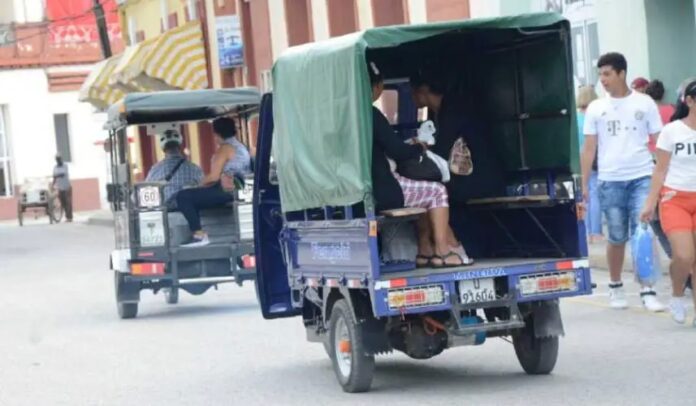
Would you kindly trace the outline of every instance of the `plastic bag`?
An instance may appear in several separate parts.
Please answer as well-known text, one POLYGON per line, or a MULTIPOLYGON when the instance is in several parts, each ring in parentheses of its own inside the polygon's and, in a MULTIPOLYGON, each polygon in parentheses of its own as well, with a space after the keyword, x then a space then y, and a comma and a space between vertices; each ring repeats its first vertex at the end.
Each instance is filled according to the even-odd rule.
POLYGON ((463 138, 461 137, 456 140, 450 152, 449 164, 450 172, 453 174, 464 176, 470 175, 474 171, 471 152, 463 138))
POLYGON ((661 275, 659 257, 653 231, 647 224, 641 222, 636 229, 631 241, 631 245, 633 261, 633 266, 637 280, 642 283, 648 285, 652 285, 656 283, 661 275))

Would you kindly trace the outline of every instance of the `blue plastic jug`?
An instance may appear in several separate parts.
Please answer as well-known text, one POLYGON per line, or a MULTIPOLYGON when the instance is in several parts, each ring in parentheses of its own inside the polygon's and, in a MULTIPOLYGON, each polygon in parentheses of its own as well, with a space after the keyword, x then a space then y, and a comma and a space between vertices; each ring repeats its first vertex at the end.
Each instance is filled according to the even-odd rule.
POLYGON ((655 249, 653 230, 645 223, 641 223, 637 228, 632 238, 631 244, 634 270, 637 278, 639 282, 650 285, 654 284, 658 279, 661 273, 659 267, 659 258, 655 249))

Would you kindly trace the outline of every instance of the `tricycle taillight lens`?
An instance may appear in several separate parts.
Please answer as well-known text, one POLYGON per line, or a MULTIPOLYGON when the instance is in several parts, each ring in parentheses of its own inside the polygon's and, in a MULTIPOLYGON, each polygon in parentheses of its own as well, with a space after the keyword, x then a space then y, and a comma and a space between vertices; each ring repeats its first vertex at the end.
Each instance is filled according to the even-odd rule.
POLYGON ((445 294, 442 285, 429 285, 429 286, 394 289, 388 290, 388 300, 389 308, 393 310, 399 309, 420 307, 443 304, 445 300, 445 294))
POLYGON ((131 273, 134 275, 139 275, 143 276, 152 275, 164 275, 165 271, 165 263, 131 263, 130 265, 131 273))
POLYGON ((563 292, 576 291, 578 288, 576 271, 565 271, 563 272, 557 272, 543 273, 521 276, 519 286, 521 295, 526 296, 535 295, 558 292, 563 292))

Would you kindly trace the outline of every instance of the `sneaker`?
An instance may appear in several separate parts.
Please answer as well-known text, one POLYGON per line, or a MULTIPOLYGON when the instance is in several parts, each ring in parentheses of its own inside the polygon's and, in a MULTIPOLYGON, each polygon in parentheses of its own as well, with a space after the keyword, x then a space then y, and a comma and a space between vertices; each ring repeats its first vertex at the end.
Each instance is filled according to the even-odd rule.
POLYGON ((181 247, 199 247, 209 245, 210 241, 207 234, 203 234, 199 235, 193 235, 190 241, 186 243, 181 245, 181 247))
POLYGON ((669 309, 672 317, 675 322, 679 324, 684 324, 686 319, 686 314, 687 312, 683 297, 672 297, 669 304, 669 309))
POLYGON ((640 296, 642 300, 644 306, 648 311, 655 312, 662 312, 666 310, 666 306, 659 301, 656 296, 656 292, 650 288, 643 288, 641 291, 640 296))
POLYGON ((614 309, 624 309, 628 307, 628 305, 623 287, 623 284, 617 284, 613 286, 610 286, 609 293, 610 303, 610 307, 614 309))

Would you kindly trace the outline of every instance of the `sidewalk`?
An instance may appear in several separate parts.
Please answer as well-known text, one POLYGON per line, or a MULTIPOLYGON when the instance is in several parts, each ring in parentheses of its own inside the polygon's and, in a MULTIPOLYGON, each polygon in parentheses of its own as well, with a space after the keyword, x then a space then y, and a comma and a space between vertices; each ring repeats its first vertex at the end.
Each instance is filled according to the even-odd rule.
MULTIPOLYGON (((73 222, 77 223, 93 225, 113 226, 113 218, 110 210, 98 210, 94 211, 87 211, 75 212, 73 218, 73 222)), ((24 226, 49 225, 49 218, 42 211, 37 211, 36 214, 29 212, 25 213, 24 220, 24 226)), ((0 227, 8 227, 19 226, 17 218, 10 220, 4 220, 0 221, 0 227)), ((65 223, 65 218, 63 218, 60 223, 65 223)))

